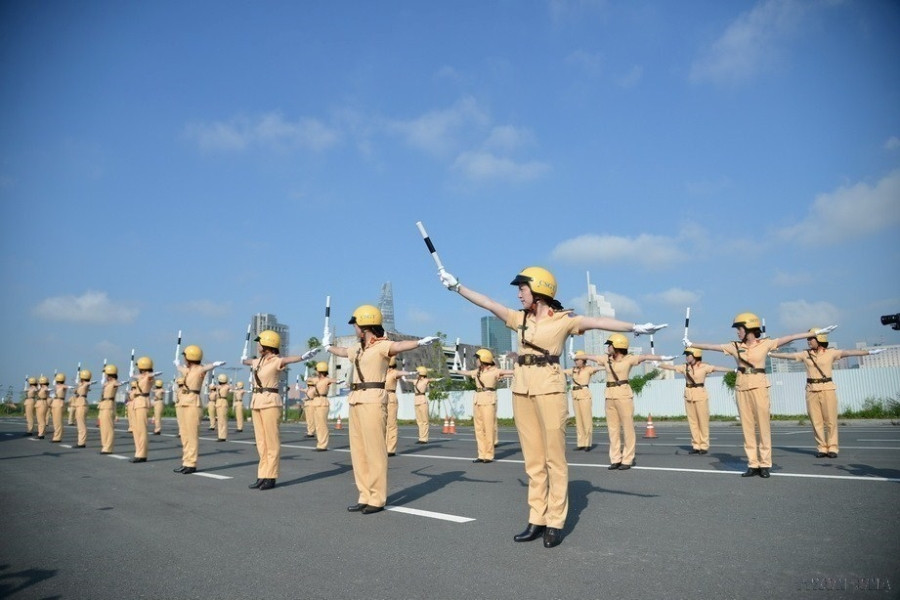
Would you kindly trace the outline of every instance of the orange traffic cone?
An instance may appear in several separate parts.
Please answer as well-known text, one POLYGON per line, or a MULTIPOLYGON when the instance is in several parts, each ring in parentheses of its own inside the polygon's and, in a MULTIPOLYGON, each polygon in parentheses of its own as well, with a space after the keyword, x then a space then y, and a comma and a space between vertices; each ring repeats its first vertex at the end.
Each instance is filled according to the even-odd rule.
POLYGON ((335 426, 336 431, 337 430, 341 430, 343 428, 342 425, 342 421, 340 416, 338 416, 337 419, 335 426))
POLYGON ((655 431, 655 428, 652 421, 652 415, 648 413, 648 418, 645 433, 642 438, 656 438, 658 437, 655 431))
POLYGON ((450 429, 449 420, 446 416, 443 423, 443 427, 442 432, 444 434, 448 434, 450 433, 450 429))
POLYGON ((452 434, 456 434, 456 429, 455 420, 451 415, 449 426, 449 433, 452 434))

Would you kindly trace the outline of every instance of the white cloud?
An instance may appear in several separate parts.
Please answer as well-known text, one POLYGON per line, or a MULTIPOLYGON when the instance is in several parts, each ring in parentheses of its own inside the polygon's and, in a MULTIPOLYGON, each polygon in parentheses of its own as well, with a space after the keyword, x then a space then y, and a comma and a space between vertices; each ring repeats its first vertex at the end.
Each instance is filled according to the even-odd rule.
POLYGON ((181 312, 193 313, 208 318, 217 318, 229 315, 231 311, 231 302, 220 303, 216 303, 210 300, 193 300, 175 305, 175 309, 181 312))
POLYGON ((462 142, 462 138, 470 134, 469 128, 473 127, 481 129, 489 124, 489 117, 473 98, 467 96, 448 109, 432 111, 410 120, 394 120, 386 123, 385 128, 388 132, 399 134, 410 145, 436 155, 445 155, 455 150, 462 142))
POLYGON ((779 318, 782 326, 790 333, 795 333, 806 330, 812 327, 825 327, 839 322, 840 312, 835 306, 827 302, 807 302, 805 299, 780 303, 778 308, 779 318))
POLYGON ((621 87, 627 89, 633 88, 641 81, 643 73, 643 66, 635 65, 626 73, 620 76, 616 79, 616 83, 621 87))
POLYGON ((492 129, 487 139, 484 143, 485 148, 501 151, 513 151, 524 147, 533 146, 535 142, 534 137, 530 130, 507 125, 505 126, 497 126, 492 129))
POLYGON ((458 70, 448 65, 445 65, 436 72, 434 76, 434 80, 446 80, 455 83, 460 83, 464 79, 458 70))
POLYGON ((832 192, 817 196, 806 218, 795 225, 782 229, 778 235, 784 239, 795 240, 805 244, 830 243, 857 238, 900 224, 900 170, 895 170, 873 186, 863 183, 841 187, 832 192))
POLYGON ((642 310, 636 301, 626 296, 608 291, 600 292, 612 306, 616 314, 616 318, 621 319, 625 317, 636 317, 642 315, 642 310))
POLYGON ((432 314, 418 308, 412 306, 407 313, 407 319, 413 323, 422 324, 431 323, 434 319, 432 314))
POLYGON ((633 238, 608 235, 590 235, 580 236, 565 241, 557 245, 551 253, 553 259, 575 264, 583 264, 616 262, 638 264, 648 267, 662 267, 687 259, 676 238, 643 234, 633 238))
POLYGON ((550 170, 549 165, 538 161, 518 162, 512 159, 498 156, 490 152, 482 151, 462 152, 454 162, 453 168, 465 175, 468 179, 477 181, 496 180, 503 180, 513 182, 520 182, 529 181, 539 178, 550 170))
POLYGON ((340 141, 339 133, 318 120, 309 118, 300 118, 295 121, 287 121, 279 112, 271 112, 253 117, 235 117, 230 120, 208 123, 196 122, 187 125, 185 134, 190 139, 196 142, 201 149, 216 151, 234 151, 243 150, 251 146, 270 147, 297 147, 317 151, 325 150, 334 146, 340 141))
POLYGON ((126 351, 116 344, 107 340, 103 340, 95 345, 95 349, 100 356, 107 357, 122 356, 126 351))
POLYGON ((891 136, 884 144, 884 149, 889 150, 894 150, 900 147, 900 138, 895 136, 891 136))
POLYGON ((595 77, 601 75, 603 71, 604 60, 602 54, 598 53, 591 53, 581 50, 576 50, 568 55, 565 59, 566 63, 577 67, 581 69, 589 75, 595 77))
POLYGON ((783 287, 791 287, 811 284, 814 280, 812 276, 808 273, 787 273, 780 270, 776 272, 771 284, 783 287))
POLYGON ((807 5, 797 0, 764 0, 748 12, 742 14, 733 22, 726 29, 704 54, 695 60, 691 67, 690 79, 695 82, 708 81, 719 84, 738 84, 749 81, 776 62, 782 43, 797 29, 807 5))
POLYGON ((649 295, 651 299, 659 301, 672 306, 682 308, 696 303, 700 298, 700 294, 696 292, 679 288, 671 288, 661 293, 649 295))
POLYGON ((45 299, 32 310, 33 314, 41 318, 58 321, 98 323, 131 323, 137 316, 140 310, 121 304, 117 304, 111 301, 105 292, 88 291, 80 296, 58 296, 45 299))

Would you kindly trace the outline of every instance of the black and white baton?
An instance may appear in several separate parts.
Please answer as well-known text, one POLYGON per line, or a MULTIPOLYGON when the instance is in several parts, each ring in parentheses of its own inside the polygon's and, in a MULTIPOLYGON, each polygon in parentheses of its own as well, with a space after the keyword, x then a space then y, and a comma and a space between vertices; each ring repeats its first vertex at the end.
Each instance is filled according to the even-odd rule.
POLYGON ((444 271, 445 269, 436 250, 421 221, 417 221, 416 225, 419 230, 432 257, 439 271, 444 271))

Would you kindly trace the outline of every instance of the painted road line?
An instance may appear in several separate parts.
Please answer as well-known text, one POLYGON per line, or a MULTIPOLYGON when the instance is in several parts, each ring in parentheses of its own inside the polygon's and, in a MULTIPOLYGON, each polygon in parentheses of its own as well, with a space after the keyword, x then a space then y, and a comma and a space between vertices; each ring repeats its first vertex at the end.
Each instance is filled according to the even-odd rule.
POLYGON ((388 505, 384 508, 389 511, 390 511, 447 521, 458 523, 467 523, 475 520, 474 518, 470 518, 430 511, 388 505))
POLYGON ((227 480, 232 479, 232 477, 210 473, 202 472, 196 472, 191 475, 204 477, 221 480, 227 480))
POLYGON ((67 444, 60 444, 60 447, 71 449, 72 447, 71 445, 67 444))
POLYGON ((892 439, 858 439, 855 441, 860 442, 900 442, 900 438, 896 438, 892 439))
POLYGON ((108 457, 122 460, 127 460, 130 458, 129 457, 121 455, 116 454, 112 454, 108 457))

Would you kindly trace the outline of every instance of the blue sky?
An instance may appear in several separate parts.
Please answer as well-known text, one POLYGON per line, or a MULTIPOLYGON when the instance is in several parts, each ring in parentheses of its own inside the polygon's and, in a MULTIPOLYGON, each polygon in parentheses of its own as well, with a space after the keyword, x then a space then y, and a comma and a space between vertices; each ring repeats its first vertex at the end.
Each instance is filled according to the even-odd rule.
POLYGON ((99 366, 104 358, 125 366, 132 346, 170 371, 176 332, 205 349, 207 359, 238 362, 249 315, 269 311, 291 327, 295 352, 321 332, 324 297, 331 294, 338 335, 349 333, 345 318, 359 304, 376 302, 383 281, 393 283, 398 329, 423 335, 438 331, 478 344, 480 310, 442 289, 414 222, 423 220, 448 269, 473 288, 516 307, 512 277, 527 265, 542 265, 555 272, 564 305, 584 306, 586 270, 624 320, 672 323, 656 337, 659 352, 679 352, 685 306, 692 306, 691 337, 697 341, 730 341, 732 316, 747 309, 762 315, 774 336, 837 322, 832 340, 844 348, 858 341, 900 343, 900 334, 880 325, 878 316, 900 311, 900 5, 890 1, 520 2, 4 2, 0 8, 0 200, 2 208, 2 353, 0 385, 17 384, 25 374, 99 366))

